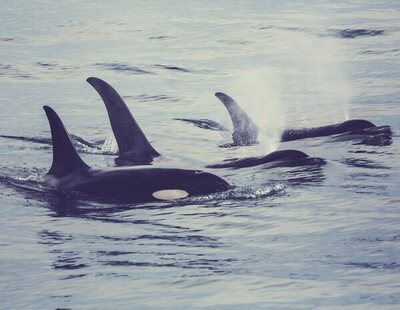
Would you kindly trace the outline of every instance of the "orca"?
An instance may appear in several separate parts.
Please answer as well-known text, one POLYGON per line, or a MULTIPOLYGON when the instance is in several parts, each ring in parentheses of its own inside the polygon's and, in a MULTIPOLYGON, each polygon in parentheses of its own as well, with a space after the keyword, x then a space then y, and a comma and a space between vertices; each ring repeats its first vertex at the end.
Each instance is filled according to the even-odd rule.
POLYGON ((216 169, 223 168, 231 168, 235 169, 252 167, 255 166, 264 165, 264 168, 284 167, 288 167, 310 165, 322 165, 326 163, 324 159, 316 157, 311 157, 304 153, 300 151, 296 150, 280 150, 268 154, 264 156, 243 158, 244 159, 236 159, 226 160, 225 162, 216 164, 208 165, 207 168, 212 168, 216 169))
POLYGON ((98 93, 101 97, 107 109, 109 119, 119 150, 119 155, 114 161, 119 165, 138 165, 151 163, 153 159, 161 155, 153 148, 153 147, 147 139, 142 130, 132 115, 124 101, 114 88, 106 82, 98 78, 90 77, 86 80, 98 93))
MULTIPOLYGON (((288 129, 284 130, 280 138, 281 142, 291 141, 305 138, 318 137, 355 132, 360 133, 364 130, 379 128, 369 121, 360 119, 353 119, 341 123, 318 127, 308 128, 288 129)), ((246 113, 232 97, 218 91, 215 95, 224 105, 227 109, 230 115, 234 129, 232 136, 234 144, 239 146, 244 145, 250 145, 256 143, 258 132, 259 130, 246 113)))
POLYGON ((309 128, 287 129, 283 131, 281 138, 281 142, 291 141, 296 140, 307 138, 316 137, 327 136, 346 133, 351 133, 353 132, 371 128, 377 128, 374 124, 369 121, 361 119, 352 119, 340 123, 318 127, 309 128))
MULTIPOLYGON (((118 145, 123 144, 125 147, 120 149, 130 150, 119 155, 119 158, 116 160, 117 164, 126 166, 138 164, 146 164, 155 156, 161 156, 150 144, 129 110, 127 106, 115 89, 105 81, 95 77, 91 77, 86 80, 96 89, 102 98, 106 106, 111 125, 117 141, 118 145), (126 139, 130 142, 126 147, 126 139)), ((205 166, 208 168, 216 169, 221 168, 242 168, 263 165, 270 168, 280 166, 297 166, 309 164, 322 163, 323 159, 310 157, 302 152, 294 150, 286 150, 273 152, 264 156, 256 157, 252 157, 236 160, 229 160, 225 162, 205 166)), ((233 138, 237 145, 248 145, 256 142, 258 133, 258 128, 254 123, 238 105, 233 99, 222 93, 215 94, 223 101, 231 116, 235 131, 234 130, 233 138)), ((216 122, 206 122, 206 126, 211 124, 211 128, 218 128, 215 130, 221 130, 225 129, 222 125, 216 127, 216 122)), ((189 119, 176 119, 179 120, 193 122, 202 124, 202 120, 198 121, 189 119)))
POLYGON ((135 167, 117 167, 105 169, 93 169, 84 162, 77 153, 61 120, 55 111, 47 106, 43 106, 50 125, 53 148, 53 161, 50 169, 44 177, 43 181, 57 190, 77 192, 95 197, 133 203, 148 202, 160 200, 173 200, 190 196, 208 194, 227 190, 231 187, 225 180, 213 174, 197 170, 193 170, 173 168, 135 167))
POLYGON ((232 98, 222 92, 218 92, 214 94, 225 106, 229 113, 230 117, 232 121, 234 131, 233 132, 232 137, 234 145, 240 146, 249 145, 256 143, 258 135, 258 128, 256 125, 239 105, 232 98))

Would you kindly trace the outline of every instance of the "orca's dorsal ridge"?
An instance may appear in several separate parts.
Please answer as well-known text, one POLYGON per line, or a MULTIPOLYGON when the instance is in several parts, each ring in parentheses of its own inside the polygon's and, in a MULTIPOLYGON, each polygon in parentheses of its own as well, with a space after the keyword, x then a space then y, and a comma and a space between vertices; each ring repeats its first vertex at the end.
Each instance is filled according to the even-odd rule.
POLYGON ((43 107, 49 122, 51 131, 53 148, 53 161, 50 169, 47 174, 55 177, 60 178, 72 173, 78 170, 85 171, 91 168, 80 158, 80 157, 76 151, 64 126, 61 120, 55 111, 51 108, 47 106, 43 107))
POLYGON ((257 141, 258 133, 258 128, 257 126, 235 100, 229 96, 221 92, 216 92, 215 95, 224 105, 228 111, 233 125, 234 131, 232 135, 233 140, 234 144, 239 145, 248 145, 253 144, 257 141))
POLYGON ((116 139, 119 150, 119 156, 118 160, 121 162, 127 162, 135 164, 148 164, 154 158, 161 155, 155 150, 147 139, 140 127, 132 115, 126 104, 116 90, 106 82, 96 77, 89 77, 87 81, 98 93, 101 97, 106 107, 113 132, 116 139))

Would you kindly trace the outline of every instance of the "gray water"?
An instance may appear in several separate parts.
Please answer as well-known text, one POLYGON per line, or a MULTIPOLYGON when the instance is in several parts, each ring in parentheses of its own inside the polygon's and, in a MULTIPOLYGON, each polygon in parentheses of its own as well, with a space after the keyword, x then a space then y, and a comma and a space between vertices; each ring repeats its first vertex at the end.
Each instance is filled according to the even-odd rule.
MULTIPOLYGON (((21 137, 17 139, 0 138, 0 305, 2 309, 153 309, 157 308, 290 309, 398 309, 400 301, 400 167, 399 163, 400 97, 400 1, 174 1, 2 1, 0 13, 0 103, 1 111, 0 134, 21 137), (261 155, 277 149, 295 149, 326 159, 327 164, 320 167, 264 168, 213 171, 237 187, 229 192, 168 203, 122 204, 56 196, 42 188, 39 181, 52 163, 49 127, 41 106, 50 105, 59 113, 70 132, 91 142, 102 143, 111 133, 106 113, 100 98, 85 80, 89 76, 104 78, 120 92, 155 148, 164 155, 153 164, 204 169, 205 165, 226 159, 261 155), (226 147, 230 142, 230 133, 201 129, 173 118, 211 119, 230 127, 227 111, 213 95, 217 91, 224 91, 236 99, 264 131, 259 144, 251 147, 226 147), (390 125, 393 133, 390 140, 365 142, 363 137, 328 137, 278 143, 279 132, 285 127, 317 126, 343 121, 349 118, 365 118, 379 125, 390 125)), ((95 167, 114 166, 114 157, 99 149, 82 146, 78 150, 85 161, 95 167)))

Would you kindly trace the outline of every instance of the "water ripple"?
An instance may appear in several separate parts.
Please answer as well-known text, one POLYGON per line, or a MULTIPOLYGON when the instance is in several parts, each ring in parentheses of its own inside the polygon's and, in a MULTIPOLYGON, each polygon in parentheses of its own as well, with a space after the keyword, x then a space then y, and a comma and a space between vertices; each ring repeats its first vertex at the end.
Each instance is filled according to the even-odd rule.
POLYGON ((180 72, 183 72, 188 73, 193 71, 182 67, 181 67, 170 65, 165 65, 157 64, 154 66, 168 70, 176 71, 180 72))
POLYGON ((329 31, 328 29, 328 34, 340 38, 351 39, 359 37, 370 37, 382 35, 384 34, 384 30, 374 29, 330 29, 329 31))
POLYGON ((152 74, 154 73, 149 71, 138 67, 126 64, 116 63, 96 63, 95 66, 103 68, 107 70, 116 71, 134 75, 152 74))

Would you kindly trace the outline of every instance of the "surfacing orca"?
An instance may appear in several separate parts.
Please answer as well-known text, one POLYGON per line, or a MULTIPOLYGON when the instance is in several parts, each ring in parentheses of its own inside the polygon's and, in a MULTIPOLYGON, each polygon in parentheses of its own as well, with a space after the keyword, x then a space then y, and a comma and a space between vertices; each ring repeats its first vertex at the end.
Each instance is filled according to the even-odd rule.
MULTIPOLYGON (((224 105, 230 114, 234 129, 232 136, 233 138, 233 142, 237 145, 251 145, 256 141, 258 133, 258 127, 254 124, 246 113, 232 97, 218 91, 215 95, 224 105)), ((336 124, 311 128, 287 129, 283 131, 281 138, 281 142, 291 141, 301 139, 313 137, 319 137, 345 133, 363 130, 371 128, 377 128, 374 124, 366 120, 359 119, 350 120, 336 124)))
POLYGON ((113 87, 101 79, 93 77, 89 77, 87 81, 98 93, 101 97, 106 107, 111 125, 119 150, 119 156, 115 160, 117 164, 121 165, 128 164, 133 165, 148 164, 152 162, 152 159, 161 155, 153 148, 136 121, 125 103, 121 97, 113 87))
POLYGON ((232 135, 233 143, 238 146, 245 145, 249 145, 253 144, 257 141, 258 133, 258 128, 255 124, 240 106, 232 98, 222 92, 218 92, 214 94, 225 106, 229 113, 230 117, 232 121, 234 131, 232 135))
POLYGON ((314 157, 310 157, 306 154, 300 151, 294 150, 280 150, 268 154, 264 156, 255 157, 251 157, 240 159, 227 160, 222 163, 215 164, 206 166, 209 168, 233 168, 235 169, 244 168, 262 165, 266 168, 281 167, 288 167, 310 165, 322 165, 326 163, 325 159, 314 157))
POLYGON ((173 200, 189 196, 206 194, 223 191, 230 188, 229 184, 218 176, 203 171, 169 168, 137 167, 124 167, 104 169, 94 169, 88 166, 79 156, 72 144, 68 134, 61 120, 54 110, 47 106, 43 106, 50 125, 53 147, 53 161, 50 169, 43 179, 47 184, 57 189, 77 192, 87 194, 94 197, 100 197, 119 201, 136 203, 141 202, 148 202, 158 200, 173 200))

